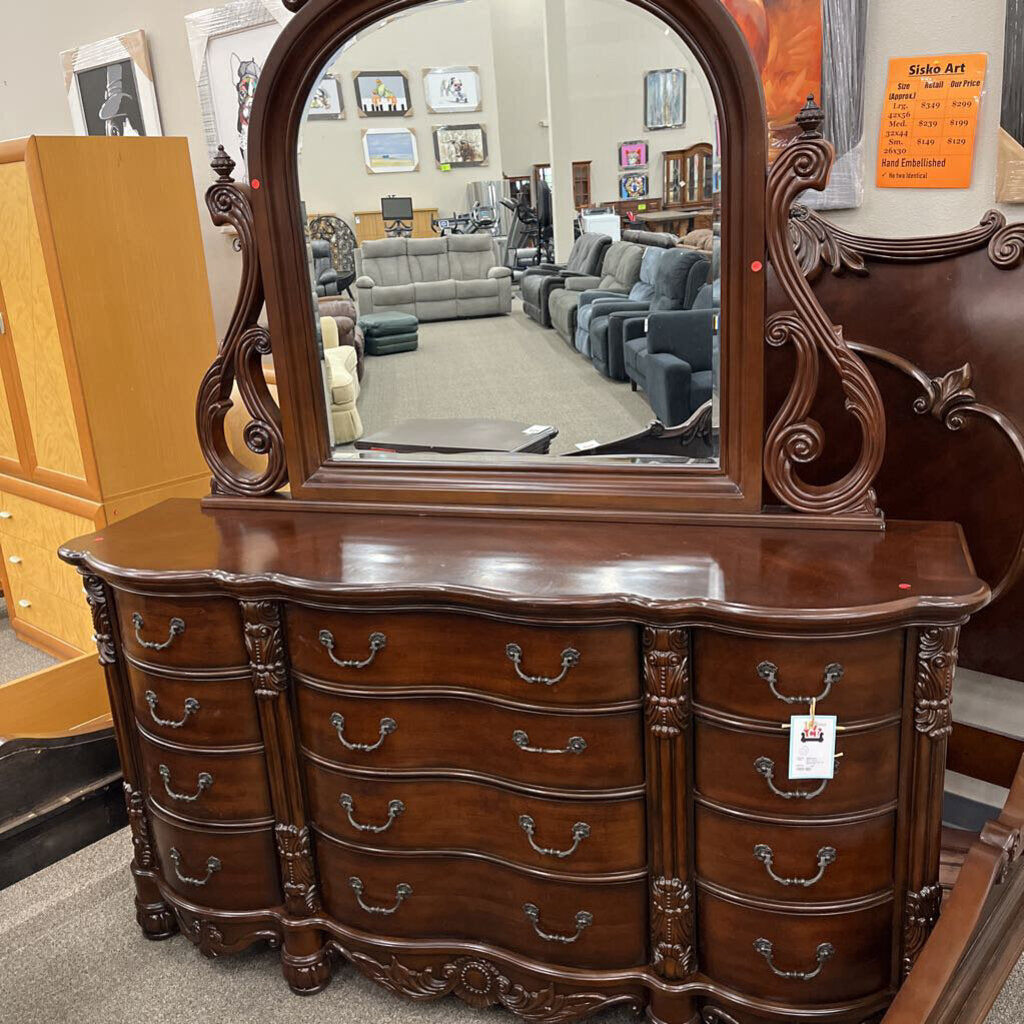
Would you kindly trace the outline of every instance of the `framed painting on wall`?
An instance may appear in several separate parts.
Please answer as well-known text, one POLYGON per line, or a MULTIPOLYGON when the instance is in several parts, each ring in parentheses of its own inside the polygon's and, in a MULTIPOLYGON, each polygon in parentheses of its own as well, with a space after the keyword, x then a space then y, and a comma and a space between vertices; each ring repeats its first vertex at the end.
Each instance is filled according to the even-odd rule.
POLYGON ((647 72, 645 76, 645 127, 649 130, 658 130, 685 127, 686 115, 686 73, 680 69, 662 69, 647 72))
POLYGON ((153 74, 145 31, 137 30, 95 43, 64 51, 61 55, 69 104, 75 133, 79 135, 98 136, 160 136, 162 131, 153 74))
POLYGON ((438 167, 447 168, 477 167, 486 165, 488 158, 488 149, 486 131, 482 124, 468 124, 452 126, 434 126, 433 134, 435 157, 438 167))
POLYGON ((1003 77, 997 166, 996 197, 998 202, 1024 203, 1024 65, 1024 0, 1007 0, 1004 39, 1003 77))
POLYGON ((649 193, 649 176, 645 173, 640 174, 628 174, 620 177, 620 200, 638 200, 647 198, 649 193))
POLYGON ((413 114, 407 75, 400 71, 362 71, 353 74, 359 117, 405 117, 413 114))
POLYGON ((234 0, 220 7, 202 11, 186 16, 186 26, 202 113, 205 140, 211 160, 220 144, 236 163, 235 179, 246 180, 249 124, 254 96, 266 57, 291 15, 279 0, 234 0))
POLYGON ((331 74, 326 74, 314 90, 309 102, 307 118, 311 120, 339 120, 345 118, 344 102, 339 78, 331 74))
POLYGON ((448 113, 474 112, 482 110, 482 103, 479 68, 475 67, 425 68, 423 74, 425 98, 428 110, 433 113, 448 113))
POLYGON ((647 168, 649 157, 649 149, 646 141, 639 140, 621 143, 619 147, 619 166, 620 170, 647 168))
POLYGON ((408 129, 363 129, 362 138, 365 164, 369 172, 374 174, 411 172, 418 170, 419 163, 417 142, 414 131, 408 129))

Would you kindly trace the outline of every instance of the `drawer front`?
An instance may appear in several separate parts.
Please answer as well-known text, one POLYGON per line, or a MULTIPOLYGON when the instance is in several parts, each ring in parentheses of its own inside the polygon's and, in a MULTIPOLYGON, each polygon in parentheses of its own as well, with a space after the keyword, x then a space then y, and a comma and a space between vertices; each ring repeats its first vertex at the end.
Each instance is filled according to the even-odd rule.
POLYGON ((47 549, 17 538, 7 538, 3 544, 4 564, 12 589, 49 593, 72 605, 85 608, 87 618, 88 612, 84 596, 82 576, 71 566, 57 558, 56 549, 47 549))
POLYGON ((705 707, 748 718, 783 722, 794 714, 806 713, 810 697, 818 697, 817 710, 822 714, 837 715, 840 723, 898 713, 901 705, 904 646, 904 633, 895 632, 860 638, 790 640, 737 636, 701 630, 694 635, 694 682, 696 703, 705 707), (841 673, 829 673, 832 665, 841 666, 841 673))
POLYGON ((647 879, 615 884, 559 882, 530 876, 512 869, 468 858, 382 856, 362 853, 317 835, 316 850, 326 910, 343 925, 402 938, 484 942, 545 962, 596 969, 621 969, 638 966, 646 960, 647 879))
POLYGON ((796 1006, 810 1006, 871 996, 887 988, 892 980, 892 931, 893 905, 891 900, 867 909, 831 914, 790 914, 740 906, 699 890, 697 899, 699 956, 702 972, 715 982, 754 998, 781 1000, 796 1006), (801 975, 797 977, 781 977, 780 973, 801 975))
POLYGON ((525 796, 499 787, 467 782, 402 779, 367 779, 306 761, 307 792, 313 820, 321 830, 350 843, 397 850, 472 850, 524 865, 568 873, 603 873, 644 869, 646 862, 644 798, 604 801, 568 801, 525 796))
POLYGON ((75 603, 68 602, 31 582, 14 576, 9 578, 11 591, 8 603, 12 617, 34 627, 83 652, 95 651, 93 622, 84 595, 75 603))
POLYGON ((262 738, 251 680, 247 678, 227 679, 178 678, 146 672, 133 666, 127 666, 136 716, 143 728, 155 736, 188 746, 237 746, 262 742, 262 738))
POLYGON ((249 667, 249 660, 245 645, 240 611, 236 602, 221 598, 186 599, 143 596, 126 592, 118 592, 116 602, 123 644, 128 655, 140 661, 160 666, 203 668, 249 667))
POLYGON ((899 767, 899 726, 895 725, 862 733, 838 734, 837 753, 843 753, 832 780, 788 780, 788 733, 780 729, 778 735, 727 729, 699 719, 695 729, 695 785, 701 795, 734 808, 748 811, 808 816, 849 813, 882 806, 896 799, 899 767))
POLYGON ((71 539, 94 532, 96 528, 93 520, 5 491, 0 493, 0 536, 6 548, 13 539, 33 544, 52 554, 55 560, 57 549, 71 539))
POLYGON ((246 912, 279 906, 283 902, 279 887, 277 861, 271 828, 243 832, 204 828, 169 821, 151 806, 151 820, 162 876, 169 887, 191 903, 213 909, 246 912))
POLYGON ((248 821, 270 817, 272 813, 263 751, 240 753, 186 753, 154 742, 142 735, 141 750, 150 797, 154 803, 176 815, 199 821, 248 821))
POLYGON ((696 871, 703 879, 740 894, 782 901, 810 902, 855 899, 890 889, 894 885, 895 814, 846 825, 777 825, 732 817, 699 805, 696 809, 696 871))
POLYGON ((321 679, 378 686, 448 685, 464 687, 522 701, 565 706, 635 700, 640 696, 638 634, 635 626, 585 627, 535 627, 452 613, 332 612, 295 606, 288 609, 289 648, 296 671, 321 679))
POLYGON ((456 698, 409 698, 395 699, 334 695, 301 684, 297 687, 301 740, 309 751, 338 765, 377 769, 473 771, 534 785, 584 790, 619 788, 638 785, 643 781, 641 720, 639 711, 606 714, 556 715, 489 706, 478 701, 456 698))

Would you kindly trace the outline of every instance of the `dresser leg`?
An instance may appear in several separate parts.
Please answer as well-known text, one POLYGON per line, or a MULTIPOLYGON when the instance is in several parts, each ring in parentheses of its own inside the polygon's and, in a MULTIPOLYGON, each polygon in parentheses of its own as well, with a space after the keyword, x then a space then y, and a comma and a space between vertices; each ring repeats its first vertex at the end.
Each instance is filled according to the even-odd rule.
POLYGON ((282 952, 282 970, 285 979, 294 993, 301 995, 313 995, 323 990, 329 983, 333 971, 328 948, 323 945, 322 935, 313 929, 303 931, 286 931, 282 952))
POLYGON ((136 894, 135 901, 137 922, 146 938, 155 941, 163 940, 174 936, 179 930, 177 920, 170 906, 162 900, 158 889, 151 879, 135 875, 136 894))
POLYGON ((647 1010, 647 1017, 654 1024, 700 1024, 700 1015, 695 1011, 692 1000, 689 996, 653 991, 647 1010))

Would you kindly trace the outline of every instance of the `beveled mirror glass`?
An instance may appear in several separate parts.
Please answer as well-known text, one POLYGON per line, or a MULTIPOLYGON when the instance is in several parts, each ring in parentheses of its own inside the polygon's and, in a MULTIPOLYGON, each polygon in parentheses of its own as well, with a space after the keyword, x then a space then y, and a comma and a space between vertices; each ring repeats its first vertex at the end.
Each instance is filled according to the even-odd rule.
POLYGON ((466 0, 425 4, 379 21, 349 40, 326 61, 306 107, 297 154, 313 308, 332 459, 601 462, 714 466, 719 462, 722 183, 719 122, 712 89, 694 53, 666 24, 626 0, 522 1, 466 0), (664 427, 684 438, 670 454, 650 440, 664 427))

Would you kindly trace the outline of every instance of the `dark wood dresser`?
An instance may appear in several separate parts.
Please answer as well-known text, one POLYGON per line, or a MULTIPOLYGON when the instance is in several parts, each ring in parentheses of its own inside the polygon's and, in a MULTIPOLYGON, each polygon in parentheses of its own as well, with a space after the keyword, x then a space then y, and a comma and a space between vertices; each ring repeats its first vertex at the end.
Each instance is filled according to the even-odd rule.
POLYGON ((942 776, 959 624, 987 599, 954 525, 890 524, 886 533, 764 527, 623 526, 259 511, 238 514, 175 500, 66 546, 61 555, 83 572, 112 696, 134 837, 139 924, 152 939, 181 930, 212 957, 261 941, 283 946, 284 976, 297 992, 315 992, 327 982, 334 953, 389 988, 418 999, 456 993, 475 1005, 501 1004, 531 1021, 566 1022, 624 1001, 669 1024, 693 1020, 863 1022, 883 1012, 937 917, 942 776), (833 781, 789 782, 785 725, 813 699, 841 725, 833 781))

